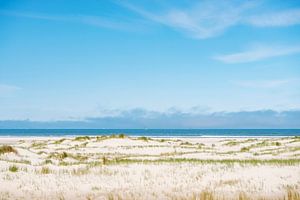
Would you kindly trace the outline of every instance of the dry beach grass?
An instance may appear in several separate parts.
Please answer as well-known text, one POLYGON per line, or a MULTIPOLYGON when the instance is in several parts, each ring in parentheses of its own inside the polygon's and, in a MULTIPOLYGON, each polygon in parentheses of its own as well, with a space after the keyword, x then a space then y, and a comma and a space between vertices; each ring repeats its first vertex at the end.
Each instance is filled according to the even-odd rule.
POLYGON ((164 138, 129 137, 122 135, 92 137, 84 136, 73 138, 0 138, 0 199, 202 199, 284 199, 291 200, 300 199, 300 137, 274 138, 164 138))

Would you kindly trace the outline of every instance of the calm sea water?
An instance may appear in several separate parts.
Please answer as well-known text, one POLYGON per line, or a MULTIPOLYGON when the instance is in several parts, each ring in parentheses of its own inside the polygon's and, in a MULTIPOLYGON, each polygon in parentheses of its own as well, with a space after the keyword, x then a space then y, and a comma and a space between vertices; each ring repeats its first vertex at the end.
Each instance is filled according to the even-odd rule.
POLYGON ((276 137, 283 136, 300 136, 300 129, 0 129, 0 136, 67 136, 88 135, 92 136, 99 135, 124 134, 132 136, 141 136, 170 137, 174 136, 181 137, 216 137, 220 136, 227 137, 249 137, 272 136, 276 137))

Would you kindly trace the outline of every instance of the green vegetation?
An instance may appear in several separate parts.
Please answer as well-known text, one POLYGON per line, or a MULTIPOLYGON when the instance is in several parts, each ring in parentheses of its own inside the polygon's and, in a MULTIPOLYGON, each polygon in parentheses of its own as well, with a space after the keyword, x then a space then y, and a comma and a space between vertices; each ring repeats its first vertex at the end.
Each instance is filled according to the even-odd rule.
POLYGON ((49 168, 47 167, 42 167, 41 172, 41 174, 49 174, 51 172, 49 168))
POLYGON ((126 137, 125 134, 119 134, 119 138, 125 138, 126 137))
POLYGON ((68 154, 66 152, 62 152, 64 153, 59 154, 59 158, 62 159, 66 158, 67 156, 68 158, 68 154))
POLYGON ((236 141, 232 140, 234 141, 230 141, 224 144, 226 146, 234 146, 239 144, 241 143, 236 141))
POLYGON ((275 146, 281 146, 281 143, 279 142, 275 142, 275 146))
POLYGON ((220 160, 210 159, 199 159, 179 158, 167 158, 163 159, 150 160, 140 159, 128 159, 108 160, 107 159, 106 164, 122 164, 141 163, 146 164, 173 163, 184 163, 205 164, 224 164, 231 165, 235 164, 246 165, 277 165, 281 166, 288 165, 299 165, 300 163, 300 159, 267 159, 263 160, 259 159, 242 159, 244 160, 236 159, 224 159, 220 160))
POLYGON ((53 143, 55 144, 60 144, 67 139, 64 138, 59 140, 58 140, 53 143))
POLYGON ((193 145, 193 144, 187 141, 185 142, 183 142, 179 145, 193 145))
POLYGON ((228 146, 234 146, 246 143, 257 141, 257 139, 251 139, 250 137, 250 139, 238 141, 234 140, 223 140, 225 141, 229 141, 223 145, 228 146))
POLYGON ((45 159, 45 164, 52 164, 53 163, 52 160, 47 159, 46 161, 45 159))
POLYGON ((103 135, 101 136, 96 136, 96 140, 97 142, 100 141, 107 139, 107 136, 103 135))
POLYGON ((13 153, 17 154, 17 152, 12 146, 4 145, 5 146, 1 146, 0 149, 0 156, 2 154, 9 153, 13 153))
POLYGON ((18 167, 15 165, 13 165, 9 167, 9 171, 12 172, 17 172, 18 171, 18 167))
POLYGON ((90 137, 88 136, 79 136, 74 139, 76 141, 89 140, 90 140, 90 137))
POLYGON ((52 153, 48 156, 48 160, 45 161, 48 161, 44 164, 52 163, 51 159, 50 161, 49 159, 55 158, 53 159, 63 160, 68 157, 69 158, 76 159, 74 160, 80 161, 84 161, 88 159, 88 157, 86 156, 84 156, 78 153, 76 154, 71 154, 66 152, 63 152, 59 153, 52 153))
POLYGON ((68 154, 65 152, 61 152, 63 153, 51 153, 48 157, 48 158, 52 158, 62 160, 66 158, 67 156, 68 158, 68 154))
POLYGON ((137 138, 138 140, 142 140, 147 142, 151 139, 150 138, 143 136, 137 138))
POLYGON ((242 147, 241 150, 241 152, 247 152, 251 149, 248 147, 242 147))
POLYGON ((45 143, 39 142, 36 142, 32 143, 31 147, 37 149, 43 148, 45 145, 45 143))
POLYGON ((108 159, 104 156, 103 155, 102 160, 103 165, 106 165, 108 163, 108 159))

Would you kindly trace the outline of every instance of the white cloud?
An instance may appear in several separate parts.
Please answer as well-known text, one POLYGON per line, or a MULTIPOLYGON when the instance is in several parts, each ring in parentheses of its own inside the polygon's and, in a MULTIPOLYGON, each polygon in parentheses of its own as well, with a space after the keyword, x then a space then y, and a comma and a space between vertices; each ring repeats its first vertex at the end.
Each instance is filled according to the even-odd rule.
POLYGON ((225 63, 241 63, 252 62, 269 58, 274 57, 289 55, 299 53, 300 51, 300 46, 258 46, 247 50, 235 53, 230 54, 220 55, 213 57, 215 59, 221 61, 225 63))
POLYGON ((217 1, 211 0, 209 1, 199 1, 191 5, 186 9, 169 7, 165 9, 153 11, 149 11, 141 7, 138 7, 128 3, 121 2, 120 4, 149 20, 162 24, 184 33, 191 37, 199 39, 203 39, 217 36, 224 32, 229 28, 238 25, 249 25, 259 27, 287 26, 300 24, 300 9, 276 10, 264 13, 264 8, 255 10, 264 4, 260 1, 217 1))
POLYGON ((0 84, 0 97, 2 97, 10 95, 21 89, 21 88, 16 86, 3 84, 0 84))
MULTIPOLYGON (((234 1, 205 0, 201 1, 191 1, 192 3, 187 7, 179 7, 171 6, 163 7, 164 3, 156 4, 155 7, 162 7, 159 9, 155 9, 155 11, 131 4, 125 1, 116 1, 116 3, 138 14, 148 20, 161 24, 188 35, 189 36, 198 39, 204 39, 218 36, 231 27, 238 25, 248 25, 258 27, 290 26, 300 24, 300 9, 273 10, 266 12, 265 9, 268 5, 259 0, 247 1, 234 1)), ((0 10, 0 15, 4 15, 45 20, 60 21, 78 23, 106 28, 119 29, 126 30, 130 27, 134 27, 141 24, 141 21, 131 18, 129 22, 124 21, 124 17, 119 19, 96 16, 76 15, 55 15, 49 14, 21 12, 0 10)))
POLYGON ((188 9, 178 9, 170 8, 162 12, 150 12, 143 9, 124 2, 120 4, 139 14, 145 18, 162 24, 168 26, 185 33, 192 37, 202 39, 212 37, 220 34, 224 31, 229 27, 235 25, 240 19, 241 13, 245 10, 253 6, 250 2, 235 4, 230 1, 204 1, 192 6, 188 9))
POLYGON ((300 113, 299 109, 295 110, 280 111, 268 110, 245 111, 231 112, 196 113, 184 113, 180 111, 175 111, 171 113, 159 112, 155 112, 143 109, 133 110, 127 110, 114 117, 101 117, 87 118, 84 120, 73 121, 69 120, 53 121, 43 121, 21 120, 0 120, 0 128, 54 128, 58 129, 65 128, 110 128, 115 129, 126 128, 130 129, 135 128, 143 128, 141 129, 150 128, 197 128, 300 128, 300 113))
POLYGON ((288 26, 293 25, 300 24, 300 9, 292 9, 288 10, 280 11, 277 12, 264 14, 255 16, 250 16, 247 20, 246 18, 246 22, 252 25, 262 27, 281 26, 288 26))

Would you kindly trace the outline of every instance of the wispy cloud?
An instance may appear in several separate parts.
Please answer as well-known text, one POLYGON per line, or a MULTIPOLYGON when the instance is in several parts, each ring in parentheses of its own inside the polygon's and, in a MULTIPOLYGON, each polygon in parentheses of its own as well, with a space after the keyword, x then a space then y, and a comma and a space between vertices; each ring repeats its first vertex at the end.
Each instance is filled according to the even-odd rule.
POLYGON ((238 25, 247 25, 259 27, 287 26, 300 24, 300 9, 276 10, 264 13, 264 9, 255 9, 265 5, 263 5, 262 1, 217 1, 213 0, 209 1, 198 1, 192 4, 187 8, 178 8, 170 7, 166 9, 153 11, 149 11, 141 6, 139 7, 123 1, 119 4, 149 20, 162 24, 184 33, 194 38, 200 39, 204 39, 217 36, 224 32, 229 28, 238 25))
POLYGON ((230 54, 220 55, 213 57, 215 59, 221 61, 225 63, 239 63, 252 62, 269 58, 274 57, 289 55, 299 53, 300 51, 300 46, 276 46, 272 45, 268 46, 260 46, 262 45, 251 48, 247 50, 235 53, 230 54))
POLYGON ((125 111, 116 116, 110 117, 88 118, 82 121, 52 121, 46 122, 23 120, 5 120, 0 121, 0 128, 300 128, 300 111, 297 110, 293 111, 285 111, 279 112, 271 110, 246 111, 234 112, 199 113, 187 113, 178 111, 169 113, 156 112, 140 109, 134 109, 132 110, 125 111))
POLYGON ((273 13, 269 13, 253 16, 251 16, 246 19, 245 18, 245 22, 255 26, 263 27, 282 26, 289 26, 293 25, 300 24, 300 9, 292 9, 288 10, 278 11, 273 13))
POLYGON ((98 16, 84 15, 60 15, 48 14, 40 13, 26 12, 14 11, 0 10, 0 15, 10 16, 24 18, 28 18, 40 20, 58 21, 65 22, 74 23, 78 23, 93 26, 105 28, 124 30, 129 30, 129 23, 117 21, 118 20, 113 20, 98 16))
MULTIPOLYGON (((191 37, 198 39, 204 39, 218 36, 231 27, 238 25, 248 25, 258 27, 281 27, 300 24, 300 9, 271 10, 267 12, 265 8, 267 5, 260 0, 246 1, 222 1, 214 0, 194 1, 185 7, 177 7, 173 4, 168 6, 160 6, 161 3, 156 4, 157 9, 153 10, 149 10, 149 7, 145 8, 144 6, 130 3, 127 1, 114 0, 117 4, 137 14, 150 21, 161 24, 183 33, 191 37)), ((141 21, 131 16, 127 20, 126 22, 125 17, 119 18, 112 16, 110 18, 98 16, 76 15, 56 15, 50 14, 15 11, 0 10, 0 15, 46 20, 71 22, 106 28, 126 30, 130 27, 132 28, 140 24, 141 21)))
POLYGON ((202 39, 212 37, 220 34, 226 29, 231 26, 235 25, 240 20, 240 16, 243 11, 252 6, 253 3, 248 2, 244 3, 235 4, 229 1, 203 1, 186 9, 170 8, 164 11, 152 12, 146 10, 140 7, 135 6, 131 4, 122 2, 120 4, 135 12, 139 14, 145 18, 162 24, 173 28, 182 32, 186 33, 192 37, 202 39))
POLYGON ((21 89, 21 88, 16 86, 4 84, 0 84, 0 97, 3 96, 1 97, 5 96, 10 95, 17 91, 21 89))

